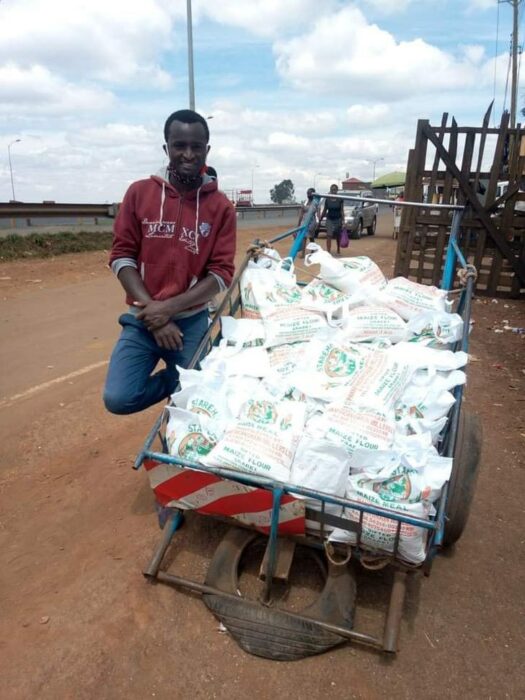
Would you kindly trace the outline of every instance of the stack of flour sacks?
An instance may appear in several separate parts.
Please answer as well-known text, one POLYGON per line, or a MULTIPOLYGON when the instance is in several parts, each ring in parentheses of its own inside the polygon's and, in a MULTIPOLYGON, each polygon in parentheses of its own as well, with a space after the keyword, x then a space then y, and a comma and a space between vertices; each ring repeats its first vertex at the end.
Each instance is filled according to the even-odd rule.
MULTIPOLYGON (((388 282, 376 264, 365 256, 337 259, 311 243, 305 262, 316 276, 305 286, 298 286, 291 260, 281 260, 275 250, 267 249, 257 262, 251 262, 241 278, 242 318, 222 317, 222 341, 203 359, 200 370, 180 370, 181 390, 172 396, 166 435, 170 453, 189 461, 255 474, 425 519, 434 514, 434 504, 451 472, 452 460, 439 455, 436 447, 454 401, 453 388, 464 383, 467 354, 449 349, 463 334, 463 320, 450 310, 445 291, 397 277, 388 282)), ((397 522, 366 513, 362 523, 361 543, 371 550, 393 552, 397 522)), ((417 564, 425 559, 426 529, 402 525, 398 554, 407 561, 417 564)), ((331 541, 355 543, 355 533, 328 527, 331 541)), ((326 511, 353 520, 359 519, 358 511, 328 505, 326 511)), ((308 498, 307 506, 319 509, 320 501, 308 498)), ((308 531, 319 530, 319 523, 307 521, 308 531)))

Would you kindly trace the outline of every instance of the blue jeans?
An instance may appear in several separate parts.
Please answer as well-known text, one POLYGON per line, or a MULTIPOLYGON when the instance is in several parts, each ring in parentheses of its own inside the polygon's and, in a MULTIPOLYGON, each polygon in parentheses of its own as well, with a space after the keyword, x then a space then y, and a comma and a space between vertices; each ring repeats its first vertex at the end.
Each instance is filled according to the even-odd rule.
POLYGON ((175 321, 183 334, 183 347, 181 351, 166 350, 158 346, 153 336, 137 318, 129 313, 121 315, 118 322, 122 325, 121 335, 114 348, 109 365, 103 397, 107 410, 116 414, 129 414, 143 410, 168 397, 173 393, 178 381, 177 365, 186 368, 189 364, 208 328, 208 311, 204 310, 192 316, 175 321), (165 362, 165 368, 151 374, 161 359, 165 362))

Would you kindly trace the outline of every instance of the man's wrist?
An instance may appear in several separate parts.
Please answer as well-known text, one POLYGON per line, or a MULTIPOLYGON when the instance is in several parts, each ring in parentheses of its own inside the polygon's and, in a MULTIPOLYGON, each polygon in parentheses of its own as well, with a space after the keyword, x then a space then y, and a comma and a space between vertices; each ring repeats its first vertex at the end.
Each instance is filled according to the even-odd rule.
POLYGON ((166 300, 166 306, 168 310, 170 317, 172 317, 178 314, 182 311, 181 307, 180 302, 177 297, 173 297, 166 300))

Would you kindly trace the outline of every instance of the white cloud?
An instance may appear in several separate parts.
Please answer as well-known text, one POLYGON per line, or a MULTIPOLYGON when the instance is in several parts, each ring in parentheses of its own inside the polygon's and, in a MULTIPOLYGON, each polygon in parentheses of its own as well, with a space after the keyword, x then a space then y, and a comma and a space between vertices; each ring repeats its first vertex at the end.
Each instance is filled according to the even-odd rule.
MULTIPOLYGON (((192 14, 197 22, 204 16, 219 23, 241 28, 261 37, 275 37, 281 33, 296 29, 310 22, 321 13, 331 13, 337 6, 337 0, 322 0, 322 4, 317 0, 245 0, 194 0, 192 14)), ((178 3, 184 7, 179 7, 177 15, 185 19, 185 3, 178 3)))
POLYGON ((276 118, 276 110, 257 110, 240 106, 233 102, 223 100, 210 109, 214 119, 210 124, 212 145, 215 131, 236 133, 241 129, 246 132, 260 133, 261 129, 274 128, 277 124, 281 130, 298 134, 321 134, 328 133, 334 129, 337 120, 334 113, 323 110, 319 111, 313 110, 299 114, 295 112, 282 110, 278 111, 278 122, 276 118))
POLYGON ((298 150, 304 154, 306 150, 310 147, 310 141, 306 138, 295 135, 291 133, 279 132, 271 132, 268 137, 268 145, 273 148, 285 148, 289 150, 298 150))
POLYGON ((378 104, 368 105, 356 104, 347 109, 348 120, 348 124, 352 126, 363 126, 368 127, 376 125, 382 128, 389 114, 390 110, 389 106, 384 104, 378 104))
MULTIPOLYGON (((212 113, 218 116, 210 123, 212 147, 208 161, 218 170, 220 187, 226 191, 236 187, 250 187, 253 172, 256 202, 268 201, 269 189, 282 179, 290 177, 294 183, 298 197, 303 197, 307 187, 314 184, 322 192, 333 182, 340 182, 348 173, 365 180, 372 178, 372 160, 385 159, 376 163, 376 175, 405 168, 408 149, 413 146, 416 116, 398 128, 399 115, 388 105, 356 105, 351 109, 332 110, 330 126, 323 130, 310 130, 304 127, 301 113, 276 110, 272 112, 244 110, 234 103, 221 101, 221 111, 213 108, 212 113), (369 128, 366 118, 372 116, 378 120, 385 116, 388 120, 383 124, 380 136, 369 128), (275 129, 287 123, 288 129, 275 129), (354 119, 354 124, 349 123, 350 114, 354 119), (233 123, 237 129, 230 128, 233 123)), ((314 112, 310 114, 314 121, 320 115, 314 112)))
POLYGON ((51 74, 47 68, 38 65, 25 69, 13 64, 8 64, 0 67, 0 113, 13 114, 18 106, 35 114, 59 115, 68 114, 76 110, 91 111, 100 111, 110 108, 114 103, 113 94, 97 86, 84 86, 67 82, 61 78, 51 74))
POLYGON ((477 45, 468 45, 463 48, 464 54, 467 60, 474 65, 479 65, 483 60, 485 56, 485 51, 484 47, 477 45))
POLYGON ((274 43, 277 68, 282 78, 297 89, 350 96, 350 99, 366 97, 388 101, 399 100, 416 94, 463 89, 477 85, 481 76, 480 55, 471 48, 460 59, 420 39, 397 42, 392 34, 367 21, 363 13, 357 7, 346 7, 333 17, 321 17, 310 33, 274 43))
POLYGON ((67 0, 19 0, 0 4, 0 25, 2 29, 2 41, 0 45, 0 63, 14 62, 27 69, 34 65, 45 65, 50 71, 69 76, 85 76, 112 84, 130 82, 164 88, 171 84, 171 78, 156 64, 160 48, 168 46, 171 34, 171 19, 163 4, 154 0, 142 0, 132 3, 121 0, 91 0, 87 2, 71 2, 67 0))

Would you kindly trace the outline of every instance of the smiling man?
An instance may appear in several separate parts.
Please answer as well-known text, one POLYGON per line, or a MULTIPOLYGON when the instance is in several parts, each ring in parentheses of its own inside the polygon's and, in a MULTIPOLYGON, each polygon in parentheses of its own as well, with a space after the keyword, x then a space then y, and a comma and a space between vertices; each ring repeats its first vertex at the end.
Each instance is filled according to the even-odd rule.
POLYGON ((155 176, 133 183, 126 193, 115 222, 110 264, 125 291, 129 310, 118 319, 123 329, 111 356, 104 392, 104 403, 109 411, 119 414, 135 413, 169 397, 179 380, 176 365, 187 367, 208 327, 207 303, 215 294, 228 288, 233 278, 236 235, 236 216, 234 208, 225 195, 217 189, 217 181, 206 174, 206 158, 210 148, 208 124, 202 116, 190 110, 181 110, 169 115, 164 128, 165 150, 169 159, 169 165, 155 176), (152 374, 161 360, 166 366, 152 374))

